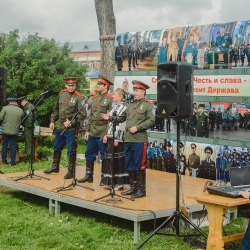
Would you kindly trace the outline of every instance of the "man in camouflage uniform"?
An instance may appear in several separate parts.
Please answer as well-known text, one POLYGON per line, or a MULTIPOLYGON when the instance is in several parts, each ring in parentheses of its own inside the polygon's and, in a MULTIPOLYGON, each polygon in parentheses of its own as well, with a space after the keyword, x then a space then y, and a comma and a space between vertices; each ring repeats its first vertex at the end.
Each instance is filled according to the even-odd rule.
MULTIPOLYGON (((92 104, 91 111, 85 134, 85 138, 88 142, 87 149, 85 153, 86 163, 86 176, 79 180, 80 183, 88 182, 93 184, 93 178, 94 164, 97 155, 100 150, 100 159, 103 160, 105 155, 105 145, 101 139, 105 134, 108 128, 108 121, 103 119, 102 116, 103 112, 105 114, 112 109, 112 105, 113 99, 112 95, 108 93, 109 88, 113 83, 101 76, 98 82, 98 86, 97 86, 99 94, 95 97, 92 104)), ((99 184, 102 185, 102 183, 99 184)))
POLYGON ((35 108, 34 107, 28 100, 26 96, 24 96, 18 99, 21 101, 21 105, 23 106, 24 114, 26 117, 22 124, 24 127, 24 133, 25 147, 25 151, 27 155, 24 159, 23 161, 25 162, 29 162, 31 161, 32 149, 32 145, 33 135, 34 125, 33 121, 35 121, 35 116, 34 118, 32 116, 36 113, 31 111, 35 108))
MULTIPOLYGON (((140 198, 146 196, 146 171, 145 173, 147 162, 146 154, 147 148, 147 143, 148 139, 147 130, 153 126, 155 119, 153 112, 154 105, 149 102, 145 100, 146 89, 149 89, 149 86, 139 81, 136 80, 132 81, 134 93, 134 102, 129 104, 127 108, 121 115, 117 117, 117 122, 122 122, 126 121, 125 145, 124 146, 125 150, 126 168, 129 174, 130 182, 130 189, 127 191, 121 193, 124 195, 132 195, 131 198, 140 198)), ((102 115, 107 119, 111 119, 108 114, 102 115)))
POLYGON ((65 84, 65 89, 60 92, 51 115, 50 128, 53 131, 55 127, 55 121, 59 121, 56 130, 56 134, 54 144, 54 154, 53 159, 52 168, 42 171, 47 174, 54 173, 59 173, 59 168, 61 153, 67 143, 69 160, 68 165, 68 171, 64 178, 67 179, 73 178, 73 172, 75 168, 76 156, 75 145, 75 141, 76 129, 78 128, 78 124, 86 118, 86 109, 82 105, 82 96, 79 92, 75 90, 76 86, 77 78, 75 77, 71 77, 67 78, 64 78, 65 84), (77 118, 72 120, 73 117, 78 110, 79 112, 77 118), (60 133, 67 127, 63 134, 60 133))
POLYGON ((7 164, 7 150, 9 142, 10 144, 10 163, 12 167, 16 164, 15 159, 16 161, 16 150, 17 138, 19 130, 19 126, 17 129, 17 125, 21 122, 23 115, 23 110, 19 107, 17 103, 17 99, 12 97, 8 97, 7 100, 9 104, 3 108, 0 114, 0 123, 2 127, 2 164, 7 164))
POLYGON ((191 152, 193 152, 189 155, 188 159, 188 163, 189 175, 192 176, 196 177, 197 176, 197 172, 200 165, 200 157, 197 153, 196 155, 196 149, 197 147, 195 143, 191 143, 191 152))
POLYGON ((209 137, 209 117, 207 113, 204 109, 205 105, 204 104, 200 104, 199 106, 198 113, 199 113, 197 117, 197 136, 200 137, 209 137))
POLYGON ((214 161, 210 159, 213 152, 212 148, 209 146, 207 146, 204 151, 206 155, 206 159, 202 160, 200 167, 199 166, 197 177, 206 179, 215 180, 216 180, 216 168, 215 163, 214 161))

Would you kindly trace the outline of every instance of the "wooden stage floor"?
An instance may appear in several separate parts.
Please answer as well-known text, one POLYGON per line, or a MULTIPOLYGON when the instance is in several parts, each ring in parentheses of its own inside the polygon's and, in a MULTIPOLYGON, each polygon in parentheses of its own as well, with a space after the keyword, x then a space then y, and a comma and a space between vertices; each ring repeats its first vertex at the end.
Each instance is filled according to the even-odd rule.
MULTIPOLYGON (((79 185, 95 189, 94 191, 77 186, 70 190, 57 192, 57 188, 68 185, 72 183, 72 179, 64 181, 63 176, 66 174, 67 168, 61 168, 58 174, 53 173, 49 175, 44 174, 41 170, 34 173, 43 177, 50 178, 50 180, 46 180, 35 176, 23 180, 15 181, 16 178, 25 176, 28 172, 4 174, 0 174, 0 185, 9 187, 49 199, 49 208, 50 212, 55 212, 55 215, 60 214, 60 202, 77 206, 129 220, 134 221, 134 240, 136 243, 140 235, 140 231, 141 221, 151 220, 154 219, 154 215, 151 211, 155 212, 156 218, 162 218, 170 216, 175 211, 176 203, 176 175, 174 174, 148 169, 146 171, 146 186, 147 196, 133 201, 121 198, 122 202, 118 196, 113 197, 119 202, 112 203, 111 196, 96 202, 92 201, 107 194, 111 191, 99 185, 100 181, 100 164, 95 164, 94 183, 79 183, 79 185)), ((181 182, 185 201, 185 205, 189 207, 189 212, 201 211, 203 206, 195 201, 190 199, 185 198, 187 194, 192 194, 201 193, 207 180, 203 179, 186 176, 181 176, 181 182)), ((85 174, 85 166, 76 168, 76 178, 81 179, 85 174)), ((124 190, 128 190, 129 186, 125 186, 124 190)), ((121 191, 116 191, 116 194, 120 194, 121 191)), ((180 200, 182 202, 182 194, 180 200)))

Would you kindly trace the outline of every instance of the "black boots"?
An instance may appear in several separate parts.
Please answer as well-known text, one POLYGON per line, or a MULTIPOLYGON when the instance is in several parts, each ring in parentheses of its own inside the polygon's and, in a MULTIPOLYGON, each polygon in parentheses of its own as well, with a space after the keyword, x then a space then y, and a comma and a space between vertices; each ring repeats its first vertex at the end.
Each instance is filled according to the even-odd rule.
POLYGON ((49 174, 55 172, 53 173, 58 173, 59 171, 59 167, 61 155, 61 152, 58 151, 54 151, 53 161, 52 163, 52 167, 49 169, 43 171, 44 173, 49 174))
POLYGON ((129 176, 130 184, 130 189, 126 191, 120 193, 123 195, 130 195, 135 193, 136 191, 136 178, 135 171, 130 171, 128 172, 129 176))
POLYGON ((66 175, 65 174, 64 179, 69 179, 73 178, 73 173, 75 169, 75 164, 76 160, 75 156, 76 158, 75 153, 74 155, 70 155, 69 158, 68 167, 68 171, 66 175))
POLYGON ((90 182, 88 183, 93 183, 93 174, 94 166, 94 162, 89 162, 91 161, 86 160, 86 173, 85 177, 81 178, 83 179, 78 180, 79 183, 90 182))
POLYGON ((135 170, 137 179, 136 188, 136 192, 133 194, 132 194, 131 198, 133 199, 137 198, 146 197, 146 171, 144 170, 140 170, 142 171, 136 171, 135 170))

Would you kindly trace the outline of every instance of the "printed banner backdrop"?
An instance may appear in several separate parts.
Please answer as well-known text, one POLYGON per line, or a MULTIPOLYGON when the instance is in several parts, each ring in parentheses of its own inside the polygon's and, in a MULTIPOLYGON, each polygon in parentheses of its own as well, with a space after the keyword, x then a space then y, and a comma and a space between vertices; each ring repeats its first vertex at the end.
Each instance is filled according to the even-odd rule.
POLYGON ((168 28, 159 30, 128 32, 116 35, 116 39, 115 44, 116 48, 115 57, 116 65, 115 70, 120 71, 156 70, 158 63, 173 61, 180 61, 187 62, 193 65, 195 69, 226 69, 246 67, 250 67, 250 21, 238 21, 226 23, 218 23, 188 27, 184 27, 168 28))
MULTIPOLYGON (((249 93, 250 75, 217 75, 213 76, 209 75, 204 75, 200 76, 194 76, 194 83, 193 92, 195 96, 203 96, 207 95, 216 96, 230 96, 234 97, 236 96, 245 97, 249 97, 249 93)), ((157 76, 115 76, 115 88, 119 87, 120 88, 125 88, 131 93, 133 92, 133 88, 132 81, 135 80, 139 80, 150 86, 150 89, 147 90, 147 95, 156 95, 157 93, 157 76)), ((153 96, 152 96, 152 99, 157 99, 153 96)))

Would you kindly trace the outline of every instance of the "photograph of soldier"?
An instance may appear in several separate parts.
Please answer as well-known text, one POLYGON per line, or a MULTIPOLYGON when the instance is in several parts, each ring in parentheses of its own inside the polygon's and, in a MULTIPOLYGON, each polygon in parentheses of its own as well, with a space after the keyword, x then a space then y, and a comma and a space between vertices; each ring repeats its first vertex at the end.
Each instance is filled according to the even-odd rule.
POLYGON ((230 32, 226 32, 225 29, 225 25, 221 25, 223 26, 220 26, 220 36, 219 34, 216 38, 215 47, 220 48, 218 49, 224 48, 224 47, 228 49, 230 44, 231 46, 232 44, 232 38, 230 34, 230 32))
POLYGON ((217 112, 216 113, 216 128, 219 129, 222 122, 222 116, 221 107, 219 107, 217 112))
POLYGON ((134 51, 133 53, 132 50, 133 50, 132 47, 131 40, 129 40, 128 43, 127 52, 128 66, 128 71, 131 71, 131 64, 134 51))
POLYGON ((207 157, 203 160, 202 161, 200 167, 199 166, 197 177, 206 179, 215 180, 216 180, 216 170, 215 163, 214 161, 210 159, 212 154, 213 154, 213 149, 209 146, 207 146, 204 151, 206 156, 207 157))
POLYGON ((168 51, 167 38, 165 37, 162 38, 162 42, 161 44, 158 48, 158 64, 163 62, 167 62, 167 55, 168 51))
POLYGON ((237 67, 237 64, 239 60, 239 53, 237 45, 232 45, 231 55, 232 57, 232 62, 234 62, 234 67, 237 67))
POLYGON ((181 57, 184 44, 185 40, 184 39, 184 34, 181 32, 177 40, 178 49, 178 53, 177 60, 180 61, 181 61, 181 57))
POLYGON ((210 127, 210 131, 213 132, 215 125, 216 119, 216 115, 217 115, 214 106, 211 111, 209 113, 210 127))
POLYGON ((216 179, 218 182, 221 178, 221 159, 222 161, 220 154, 218 154, 216 160, 216 179))
POLYGON ((115 61, 117 65, 117 71, 122 71, 123 65, 123 47, 121 45, 121 35, 118 35, 116 39, 117 41, 117 45, 115 51, 115 61))
POLYGON ((156 139, 153 144, 153 169, 159 170, 158 161, 159 150, 156 139))
POLYGON ((197 136, 200 137, 209 137, 209 116, 207 112, 206 112, 204 108, 205 108, 205 104, 199 104, 199 106, 197 114, 197 136))
POLYGON ((176 173, 176 160, 175 160, 173 152, 171 150, 171 146, 172 148, 171 142, 167 141, 165 146, 166 146, 163 157, 164 161, 165 171, 168 172, 172 173, 176 173))
POLYGON ((246 50, 244 44, 241 44, 239 51, 240 58, 241 62, 241 66, 244 66, 245 57, 246 53, 246 50))
POLYGON ((247 112, 245 112, 243 117, 244 121, 244 128, 245 130, 249 129, 250 125, 249 127, 250 123, 250 114, 248 110, 245 111, 247 112))
POLYGON ((239 129, 240 119, 240 114, 238 110, 238 107, 235 112, 233 114, 233 126, 234 130, 238 130, 239 129))
POLYGON ((168 61, 177 61, 178 55, 178 46, 176 36, 176 34, 173 34, 169 42, 168 47, 168 53, 167 57, 168 61))
POLYGON ((147 151, 148 167, 149 169, 153 169, 154 153, 153 143, 151 142, 149 142, 149 145, 147 151))
POLYGON ((185 62, 191 63, 194 66, 196 62, 196 58, 198 53, 198 49, 197 44, 194 39, 194 34, 191 34, 189 38, 189 42, 187 43, 183 54, 185 58, 185 62))
POLYGON ((163 163, 164 150, 163 143, 161 143, 159 144, 158 153, 158 170, 163 171, 165 171, 165 167, 163 163))
POLYGON ((187 166, 188 164, 189 175, 195 177, 197 176, 197 172, 200 165, 200 156, 196 153, 196 149, 197 147, 195 143, 191 143, 191 153, 188 157, 188 161, 187 166))
POLYGON ((250 44, 247 44, 245 50, 246 55, 247 59, 247 66, 250 66, 250 44))
POLYGON ((176 155, 176 160, 178 156, 179 157, 180 163, 180 172, 182 175, 186 175, 185 174, 187 168, 187 164, 186 157, 184 153, 184 146, 183 142, 180 142, 179 145, 179 155, 180 156, 176 155))
POLYGON ((228 109, 224 109, 224 111, 222 113, 222 128, 224 131, 227 130, 228 119, 227 110, 228 109))

